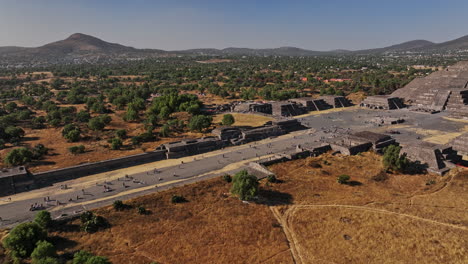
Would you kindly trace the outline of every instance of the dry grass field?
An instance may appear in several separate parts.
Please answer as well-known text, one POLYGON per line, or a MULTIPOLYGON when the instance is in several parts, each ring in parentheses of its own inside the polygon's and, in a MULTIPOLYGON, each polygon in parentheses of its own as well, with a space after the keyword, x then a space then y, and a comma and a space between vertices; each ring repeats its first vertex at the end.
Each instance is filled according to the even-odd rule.
MULTIPOLYGON (((427 174, 404 175, 382 173, 381 156, 371 153, 362 153, 355 156, 346 156, 325 154, 318 157, 303 159, 273 165, 269 168, 276 173, 280 183, 269 183, 265 180, 261 181, 261 191, 257 202, 244 203, 229 195, 230 184, 219 178, 212 179, 125 201, 132 208, 118 212, 110 206, 95 210, 96 214, 104 216, 111 224, 110 228, 90 235, 79 230, 79 220, 73 220, 50 234, 56 239, 60 255, 83 249, 108 257, 114 263, 148 263, 155 261, 162 263, 439 263, 468 263, 468 171, 456 168, 443 177, 427 174), (172 195, 183 195, 189 202, 174 205, 169 201, 172 195), (351 177, 350 183, 344 185, 337 183, 336 178, 344 173, 351 177), (136 212, 139 205, 151 211, 150 215, 141 215, 136 212)), ((0 247, 0 262, 4 253, 0 247)))
POLYGON ((85 249, 110 258, 113 263, 149 263, 154 260, 163 263, 468 263, 468 195, 467 188, 468 172, 460 169, 454 170, 444 177, 425 174, 411 175, 387 174, 382 172, 381 156, 369 152, 350 157, 330 154, 273 165, 269 168, 276 173, 280 183, 272 183, 262 180, 259 201, 246 204, 229 195, 230 185, 219 178, 188 185, 126 201, 132 208, 118 213, 110 206, 95 210, 96 214, 104 216, 112 224, 111 228, 92 234, 82 233, 78 228, 79 220, 74 220, 61 230, 51 234, 65 238, 59 248, 60 254, 85 249), (336 183, 336 177, 342 174, 351 176, 351 184, 344 185, 336 183), (169 199, 174 195, 182 195, 189 201, 181 204, 172 204, 169 199), (151 215, 140 215, 135 211, 139 205, 151 211, 151 215))
MULTIPOLYGON (((271 121, 274 119, 266 116, 251 114, 231 113, 234 116, 235 122, 232 126, 249 126, 253 127, 260 126, 264 125, 266 122, 271 121)), ((215 115, 213 119, 213 123, 216 124, 221 123, 224 114, 219 114, 221 115, 215 115)))
MULTIPOLYGON (((292 263, 287 241, 281 228, 266 205, 252 203, 245 204, 235 198, 228 196, 229 184, 220 179, 215 179, 206 181, 152 195, 142 197, 126 202, 135 208, 118 213, 110 207, 95 210, 97 214, 105 216, 111 224, 112 228, 93 234, 86 234, 70 227, 67 231, 53 233, 69 240, 66 251, 86 249, 101 255, 108 256, 114 264, 140 263, 145 264, 155 261, 162 263, 292 263), (187 199, 187 203, 173 204, 169 201, 173 194, 182 195, 187 199), (140 204, 151 211, 151 215, 139 215, 135 209, 140 204)), ((72 226, 79 223, 78 219, 69 225, 72 226)))

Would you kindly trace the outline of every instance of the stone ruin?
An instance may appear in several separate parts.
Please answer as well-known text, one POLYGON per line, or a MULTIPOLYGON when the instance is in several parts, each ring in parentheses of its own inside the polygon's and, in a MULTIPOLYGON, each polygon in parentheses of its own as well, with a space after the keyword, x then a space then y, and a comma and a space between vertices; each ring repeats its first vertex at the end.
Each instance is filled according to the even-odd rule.
POLYGON ((349 107, 352 106, 352 105, 348 99, 343 96, 325 95, 324 96, 320 96, 320 99, 324 100, 325 102, 333 108, 349 107))
POLYGON ((307 112, 306 108, 294 102, 282 101, 278 102, 273 102, 271 103, 272 111, 272 115, 277 116, 295 116, 299 115, 304 114, 307 112))
POLYGON ((337 151, 344 155, 355 155, 361 152, 364 152, 372 149, 376 152, 381 153, 384 147, 392 144, 396 144, 396 141, 390 136, 383 134, 367 131, 360 131, 362 132, 357 132, 347 135, 337 135, 333 138, 328 140, 332 150, 337 151))
POLYGON ((403 108, 405 107, 403 103, 400 98, 387 95, 377 95, 375 96, 369 96, 361 102, 360 106, 369 108, 373 109, 377 109, 390 110, 403 108))
POLYGON ((322 99, 315 99, 311 97, 304 97, 300 98, 294 98, 289 100, 291 101, 301 105, 306 108, 307 111, 321 111, 326 110, 332 108, 332 106, 328 104, 322 99))
POLYGON ((465 133, 455 138, 451 143, 452 147, 459 153, 462 155, 468 155, 468 133, 465 133))
MULTIPOLYGON (((451 146, 440 145, 422 141, 411 143, 403 146, 400 153, 406 153, 409 160, 417 162, 424 169, 430 172, 442 175, 449 171, 451 168, 455 167, 457 163, 461 162, 462 158, 451 146)), ((416 164, 413 164, 412 167, 416 167, 416 164)))
POLYGON ((468 119, 468 61, 462 61, 444 70, 434 72, 423 78, 416 78, 404 87, 393 92, 391 96, 402 98, 411 104, 410 110, 430 112, 433 113, 444 111, 449 112, 451 117, 468 119))
MULTIPOLYGON (((319 99, 310 97, 294 98, 287 101, 267 102, 255 102, 251 101, 234 103, 229 107, 231 111, 245 113, 261 113, 281 117, 295 116, 307 113, 309 111, 321 111, 333 108, 349 107, 353 105, 344 96, 336 96, 328 95, 326 96, 321 96, 319 99)), ((223 107, 225 110, 227 107, 223 107)))

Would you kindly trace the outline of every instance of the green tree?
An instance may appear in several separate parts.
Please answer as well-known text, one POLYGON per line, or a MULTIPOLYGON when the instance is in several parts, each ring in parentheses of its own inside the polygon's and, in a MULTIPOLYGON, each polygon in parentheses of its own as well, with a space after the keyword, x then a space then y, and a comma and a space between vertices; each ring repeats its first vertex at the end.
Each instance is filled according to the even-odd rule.
POLYGON ((56 256, 56 250, 55 248, 50 242, 46 241, 38 241, 35 248, 32 253, 31 256, 34 264, 38 260, 43 259, 48 257, 52 258, 56 256))
POLYGON ((10 141, 19 141, 23 136, 24 138, 25 133, 23 129, 19 127, 13 126, 8 126, 5 130, 5 132, 10 141))
POLYGON ((121 139, 119 138, 113 138, 111 141, 111 149, 114 150, 119 150, 123 145, 123 143, 121 139))
POLYGON ((20 147, 22 148, 13 149, 8 153, 7 154, 4 159, 4 162, 9 165, 14 166, 24 165, 26 163, 31 161, 33 156, 33 153, 28 149, 24 147, 20 147))
POLYGON ((83 123, 84 123, 88 122, 91 117, 89 113, 90 112, 88 112, 84 110, 81 111, 76 114, 76 121, 83 123))
POLYGON ((164 120, 168 119, 171 113, 171 111, 167 106, 163 106, 165 107, 162 107, 159 113, 159 117, 164 120))
POLYGON ((346 175, 341 175, 337 177, 337 182, 341 184, 347 184, 349 182, 350 178, 350 176, 346 175))
POLYGON ((401 147, 395 145, 391 145, 384 148, 383 163, 385 169, 397 172, 403 172, 407 169, 409 165, 409 161, 407 158, 406 153, 400 155, 401 147))
POLYGON ((20 224, 11 230, 8 236, 3 240, 3 244, 6 249, 10 250, 13 257, 16 258, 25 258, 29 257, 35 248, 38 241, 46 240, 47 236, 47 232, 41 227, 35 223, 29 222, 20 224))
POLYGON ((75 154, 73 155, 84 153, 85 151, 85 146, 83 145, 79 145, 77 146, 73 146, 68 149, 70 153, 75 154))
POLYGON ((102 131, 106 125, 100 117, 95 117, 91 119, 90 119, 88 123, 88 127, 93 130, 96 131, 102 131))
POLYGON ((170 135, 170 129, 168 125, 166 124, 162 126, 159 133, 161 137, 169 137, 170 135))
POLYGON ((81 131, 79 127, 75 124, 68 124, 66 125, 65 125, 62 131, 62 136, 70 142, 75 142, 79 141, 81 133, 81 131))
POLYGON ((211 116, 200 115, 196 115, 191 118, 189 123, 188 126, 191 131, 198 131, 202 132, 203 130, 208 128, 211 126, 212 118, 211 116))
POLYGON ((47 258, 35 259, 32 260, 32 264, 60 264, 59 260, 55 258, 51 257, 45 257, 47 258))
POLYGON ((124 129, 120 129, 115 131, 115 136, 121 139, 125 139, 127 136, 127 131, 124 129))
POLYGON ((226 114, 223 116, 222 123, 223 125, 228 126, 232 126, 230 125, 234 124, 235 120, 233 115, 231 114, 226 114))
POLYGON ((48 211, 44 210, 42 210, 35 215, 34 222, 38 224, 40 226, 45 229, 51 225, 52 221, 51 215, 48 211))
POLYGON ((92 254, 86 251, 82 250, 74 254, 73 260, 73 264, 111 264, 109 260, 107 258, 99 256, 95 256, 92 254))
POLYGON ((138 111, 133 108, 129 106, 123 118, 126 122, 135 121, 139 119, 138 111))
POLYGON ((238 196, 240 200, 250 200, 255 197, 258 193, 258 188, 259 184, 257 179, 255 176, 248 174, 247 170, 243 170, 235 174, 232 180, 233 184, 231 188, 231 193, 238 196))

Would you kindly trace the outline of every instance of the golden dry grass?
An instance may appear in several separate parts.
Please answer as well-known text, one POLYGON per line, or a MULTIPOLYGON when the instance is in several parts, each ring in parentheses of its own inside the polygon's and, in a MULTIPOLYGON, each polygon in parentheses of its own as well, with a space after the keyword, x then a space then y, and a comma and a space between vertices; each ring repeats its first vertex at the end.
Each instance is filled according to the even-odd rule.
MULTIPOLYGON (((288 245, 283 232, 270 212, 267 206, 253 203, 245 204, 235 198, 225 195, 229 190, 229 185, 220 179, 215 179, 206 181, 152 195, 145 196, 126 202, 135 207, 142 205, 151 211, 151 215, 139 215, 134 208, 121 212, 114 211, 110 206, 97 210, 97 214, 105 216, 112 223, 112 228, 93 234, 88 234, 78 231, 57 232, 53 234, 75 241, 78 245, 65 249, 69 251, 84 249, 89 250, 97 254, 108 256, 113 263, 149 263, 154 260, 163 263, 291 263, 291 256, 288 250, 288 245), (176 204, 171 204, 170 197, 175 194, 182 195, 188 199, 188 203, 176 204)), ((78 224, 77 220, 71 224, 78 224)))
POLYGON ((288 237, 298 253, 299 263, 466 263, 467 258, 468 224, 468 213, 466 186, 467 171, 456 171, 444 177, 433 175, 402 175, 388 174, 386 181, 376 182, 371 177, 382 172, 381 157, 371 153, 365 153, 352 157, 331 156, 327 154, 319 157, 293 161, 270 167, 284 183, 271 187, 293 195, 294 204, 278 208, 283 214, 281 218, 291 233, 288 237), (356 185, 341 185, 336 182, 337 175, 348 174, 356 185), (434 184, 426 185, 429 180, 435 180, 434 184), (350 236, 350 240, 345 240, 344 235, 350 236))
POLYGON ((113 263, 149 263, 154 260, 163 263, 402 263, 467 263, 468 222, 467 185, 468 171, 457 168, 444 177, 425 174, 410 175, 382 173, 381 156, 373 153, 364 153, 349 157, 327 154, 318 157, 292 161, 270 166, 281 182, 273 184, 262 181, 259 203, 245 204, 228 195, 230 185, 218 178, 144 196, 125 202, 134 208, 118 213, 108 206, 94 211, 110 221, 112 228, 89 235, 72 228, 80 222, 74 219, 64 231, 57 231, 52 234, 63 237, 70 242, 59 246, 61 253, 84 249, 110 258, 113 263), (173 194, 182 195, 190 202, 175 205, 169 202, 173 194), (342 174, 350 175, 352 184, 343 185, 336 183, 336 177, 342 174), (135 208, 140 205, 152 211, 151 215, 139 215, 135 208), (375 181, 375 175, 385 175, 382 181, 375 181))
MULTIPOLYGON (((235 122, 232 126, 253 126, 251 127, 261 126, 265 124, 265 123, 269 121, 273 121, 273 118, 265 116, 253 114, 232 113, 233 117, 234 115, 235 122)), ((225 114, 218 114, 220 115, 215 115, 213 119, 213 123, 217 124, 222 122, 223 116, 225 114)))
POLYGON ((299 208, 291 216, 291 228, 297 235, 297 243, 303 253, 303 263, 461 263, 467 263, 468 259, 466 249, 468 232, 418 220, 403 216, 380 213, 369 211, 344 208, 330 208, 299 208))

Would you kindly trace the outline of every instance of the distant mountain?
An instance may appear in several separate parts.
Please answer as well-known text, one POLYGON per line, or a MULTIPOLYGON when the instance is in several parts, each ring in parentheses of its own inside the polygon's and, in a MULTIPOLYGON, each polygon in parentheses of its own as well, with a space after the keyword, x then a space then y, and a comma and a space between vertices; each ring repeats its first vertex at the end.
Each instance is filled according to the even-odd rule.
POLYGON ((102 40, 95 37, 79 33, 75 33, 65 39, 34 48, 12 47, 0 47, 0 66, 7 63, 15 65, 15 64, 37 66, 52 64, 59 64, 82 63, 105 62, 117 60, 140 59, 163 56, 167 54, 165 51, 153 49, 138 49, 114 43, 110 43, 102 40))
POLYGON ((468 50, 468 36, 445 42, 439 43, 435 43, 425 40, 414 40, 382 48, 371 49, 352 51, 347 50, 319 51, 315 51, 293 47, 286 47, 263 49, 256 49, 232 47, 223 49, 194 49, 174 51, 167 51, 155 49, 138 49, 115 43, 110 43, 95 37, 79 33, 76 33, 63 40, 58 41, 34 48, 15 47, 11 46, 7 47, 0 47, 0 67, 19 66, 38 66, 54 64, 87 63, 96 63, 109 62, 121 60, 138 60, 147 58, 182 55, 203 55, 212 56, 235 55, 258 56, 320 56, 324 55, 363 54, 381 54, 415 52, 419 53, 432 52, 446 52, 464 50, 468 50))
POLYGON ((414 41, 410 41, 399 44, 394 45, 382 48, 363 50, 354 51, 353 53, 362 54, 374 54, 383 53, 400 52, 404 52, 408 51, 417 50, 417 49, 422 50, 427 49, 432 47, 436 44, 435 43, 425 40, 412 40, 414 41))
POLYGON ((79 33, 77 33, 70 36, 66 39, 51 43, 45 45, 34 49, 33 52, 39 53, 54 54, 66 55, 76 53, 115 53, 136 52, 137 49, 130 47, 128 47, 118 44, 106 42, 102 40, 95 37, 79 33))
POLYGON ((449 41, 433 45, 433 46, 428 48, 427 50, 436 50, 440 51, 455 50, 468 50, 468 35, 449 41))

